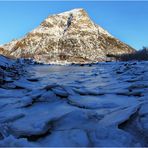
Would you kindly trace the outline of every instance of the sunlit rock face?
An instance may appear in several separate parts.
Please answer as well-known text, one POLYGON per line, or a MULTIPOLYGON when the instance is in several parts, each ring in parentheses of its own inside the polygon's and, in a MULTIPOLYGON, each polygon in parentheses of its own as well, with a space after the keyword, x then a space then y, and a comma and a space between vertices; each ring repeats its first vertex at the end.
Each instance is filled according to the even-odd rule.
POLYGON ((70 11, 50 16, 42 22, 39 26, 22 38, 18 40, 15 40, 9 43, 2 46, 3 50, 0 51, 3 55, 12 56, 17 58, 21 57, 28 58, 32 58, 39 62, 48 63, 79 63, 94 62, 110 60, 106 55, 109 54, 119 54, 135 52, 133 48, 129 46, 115 38, 111 35, 105 30, 98 25, 92 22, 87 13, 82 9, 75 9, 70 11))

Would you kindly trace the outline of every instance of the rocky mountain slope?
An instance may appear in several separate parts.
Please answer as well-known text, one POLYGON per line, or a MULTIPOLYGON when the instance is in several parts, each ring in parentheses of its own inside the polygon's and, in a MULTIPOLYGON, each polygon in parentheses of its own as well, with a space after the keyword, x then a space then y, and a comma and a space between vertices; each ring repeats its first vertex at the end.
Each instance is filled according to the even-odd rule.
POLYGON ((39 62, 48 63, 69 63, 67 62, 74 63, 93 62, 111 60, 105 55, 109 54, 113 54, 118 55, 116 54, 130 53, 136 51, 131 47, 115 38, 111 35, 105 30, 98 25, 97 25, 91 20, 86 12, 82 9, 75 9, 70 11, 50 16, 39 25, 39 26, 19 40, 15 40, 11 42, 0 47, 0 54, 17 58, 21 57, 26 58, 32 58, 39 62))

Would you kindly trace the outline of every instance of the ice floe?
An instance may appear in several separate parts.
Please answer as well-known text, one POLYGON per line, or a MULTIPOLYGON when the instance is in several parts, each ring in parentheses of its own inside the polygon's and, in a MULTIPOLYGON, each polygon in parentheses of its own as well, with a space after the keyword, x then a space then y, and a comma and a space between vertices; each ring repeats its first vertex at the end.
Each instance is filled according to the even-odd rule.
POLYGON ((147 62, 131 62, 127 63, 123 62, 115 63, 116 62, 92 64, 90 67, 88 64, 82 66, 78 65, 34 65, 26 63, 23 61, 16 61, 10 60, 4 57, 0 58, 0 71, 1 75, 0 80, 0 147, 12 146, 14 147, 21 146, 31 147, 44 146, 53 147, 57 146, 82 147, 93 147, 91 146, 105 147, 109 146, 116 147, 133 147, 148 146, 148 87, 148 73, 147 62))

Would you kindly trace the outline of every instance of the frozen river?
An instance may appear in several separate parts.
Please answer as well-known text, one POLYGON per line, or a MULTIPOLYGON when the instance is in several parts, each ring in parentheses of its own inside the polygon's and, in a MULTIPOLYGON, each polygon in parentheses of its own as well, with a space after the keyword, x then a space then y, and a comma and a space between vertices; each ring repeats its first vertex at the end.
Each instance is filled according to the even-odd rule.
POLYGON ((64 66, 46 65, 33 65, 27 67, 27 74, 19 79, 9 83, 0 89, 0 146, 75 146, 83 147, 92 146, 121 146, 125 147, 128 146, 132 147, 137 146, 148 146, 148 67, 148 62, 141 62, 121 63, 111 62, 109 63, 102 63, 91 65, 68 65, 64 66))

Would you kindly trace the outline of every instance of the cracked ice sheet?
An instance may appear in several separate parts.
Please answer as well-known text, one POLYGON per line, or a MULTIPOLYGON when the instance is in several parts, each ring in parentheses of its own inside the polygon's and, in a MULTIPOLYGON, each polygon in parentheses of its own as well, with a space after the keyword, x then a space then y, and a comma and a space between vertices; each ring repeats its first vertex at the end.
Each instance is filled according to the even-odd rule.
POLYGON ((10 123, 10 128, 13 134, 17 136, 24 136, 35 135, 39 135, 45 133, 50 127, 50 122, 54 121, 68 113, 74 110, 76 110, 76 108, 70 106, 65 103, 61 102, 49 103, 45 102, 47 103, 37 103, 30 107, 31 108, 26 109, 26 112, 25 117, 22 118, 16 121, 11 124, 10 123))
POLYGON ((143 134, 144 132, 147 138, 148 132, 148 101, 147 103, 143 103, 139 111, 139 122, 141 125, 141 129, 143 132, 143 134))
POLYGON ((72 147, 70 146, 77 147, 84 147, 89 146, 89 141, 87 135, 87 133, 82 129, 71 129, 69 130, 52 132, 52 135, 50 135, 44 138, 42 138, 37 142, 39 145, 40 146, 57 147, 72 147))
MULTIPOLYGON (((6 101, 10 105, 3 107, 3 111, 7 110, 8 111, 1 114, 3 119, 10 121, 13 119, 13 122, 7 125, 11 128, 15 128, 10 132, 14 132, 14 135, 20 136, 26 133, 26 137, 32 134, 41 134, 45 132, 50 128, 51 133, 45 135, 40 139, 34 142, 36 144, 40 146, 53 146, 58 145, 57 141, 60 141, 58 146, 89 146, 87 145, 94 146, 140 146, 133 140, 132 135, 122 130, 117 129, 117 125, 127 120, 134 114, 140 104, 144 99, 146 103, 147 98, 146 96, 142 97, 135 97, 119 95, 117 97, 116 92, 125 91, 131 84, 123 81, 130 79, 132 74, 136 78, 137 76, 129 72, 129 74, 113 75, 112 68, 114 69, 121 65, 120 63, 115 65, 111 64, 101 64, 90 68, 86 66, 82 67, 61 67, 54 72, 53 70, 54 66, 50 70, 50 66, 46 66, 46 73, 43 72, 44 78, 39 75, 43 71, 39 68, 38 75, 40 84, 36 86, 36 82, 25 81, 24 84, 20 80, 19 84, 23 86, 25 84, 25 88, 30 90, 33 85, 33 91, 26 91, 25 89, 15 90, 16 89, 10 90, 0 89, 0 92, 4 92, 4 94, 0 93, 2 98, 1 102, 6 101), (49 84, 53 84, 53 82, 59 84, 59 89, 54 88, 55 92, 61 93, 65 96, 69 95, 74 96, 79 96, 80 93, 86 94, 78 99, 73 97, 71 101, 72 101, 76 104, 89 107, 94 109, 79 108, 79 106, 71 106, 66 104, 67 98, 54 100, 55 101, 62 100, 58 102, 34 102, 30 104, 30 100, 25 95, 35 98, 46 92, 45 89, 38 90, 39 87, 43 88, 49 84), (16 101, 13 102, 12 95, 14 100, 18 99, 22 99, 21 104, 14 105, 16 101), (22 110, 25 117, 14 120, 19 117, 19 112, 21 116, 22 110), (68 91, 68 95, 61 91, 61 84, 64 90, 68 91), (18 111, 14 109, 20 106, 23 109, 18 111), (23 108, 23 104, 29 104, 29 106, 23 108), (104 95, 97 96, 98 92, 104 94, 104 95), (13 109, 12 114, 7 112, 13 109), (67 109, 63 109, 64 103, 67 109), (94 75, 98 73, 98 77, 94 75), (141 102, 138 103, 139 98, 141 102), (96 108, 93 108, 95 104, 96 108), (115 125, 112 128, 111 125, 115 125), (103 67, 99 66, 103 65, 103 67)), ((15 146, 15 142, 21 144, 20 146, 28 146, 32 143, 23 138, 10 138, 10 136, 1 141, 0 144, 5 141, 4 146, 8 146, 10 141, 10 146, 15 146), (26 140, 26 144, 22 141, 20 140, 26 140)), ((140 111, 141 115, 140 120, 143 130, 147 129, 147 104, 140 111), (144 113, 146 116, 142 117, 144 113)), ((147 84, 147 73, 145 74, 140 74, 144 76, 140 81, 147 84)), ((141 89, 145 95, 147 90, 148 89, 141 89)), ((140 82, 136 82, 137 86, 140 82)))
POLYGON ((103 95, 99 96, 83 95, 84 96, 80 95, 72 95, 68 97, 69 102, 72 106, 73 105, 81 107, 84 107, 89 109, 110 108, 124 107, 131 106, 129 105, 133 106, 134 104, 136 105, 140 103, 135 99, 135 97, 120 96, 114 95, 103 95))
POLYGON ((39 83, 41 82, 31 82, 23 78, 20 79, 12 83, 14 84, 14 85, 21 88, 31 90, 36 89, 39 88, 37 89, 44 87, 39 83))
POLYGON ((113 112, 107 115, 99 122, 99 126, 117 126, 122 123, 129 119, 131 116, 132 115, 138 110, 139 106, 139 104, 135 105, 132 105, 128 107, 124 108, 122 108, 119 110, 113 112))
POLYGON ((50 134, 36 141, 40 146, 75 146, 73 147, 80 146, 86 147, 91 146, 140 146, 140 144, 136 141, 134 139, 131 135, 121 130, 116 128, 115 126, 111 127, 105 127, 103 124, 102 127, 99 123, 102 117, 94 112, 93 114, 91 110, 79 110, 68 113, 64 116, 55 122, 50 134))
POLYGON ((78 80, 81 76, 84 80, 85 78, 89 74, 91 74, 91 72, 93 68, 94 67, 89 67, 85 66, 87 67, 71 66, 59 66, 53 65, 55 66, 50 66, 44 65, 46 66, 38 66, 31 68, 33 69, 35 73, 34 77, 42 77, 44 82, 46 83, 48 78, 52 83, 54 83, 58 82, 58 84, 68 84, 75 81, 76 80, 78 80))
POLYGON ((0 123, 7 122, 12 122, 19 119, 20 118, 24 117, 25 115, 24 111, 22 110, 24 109, 20 109, 16 108, 17 109, 11 109, 11 113, 10 110, 1 111, 0 114, 0 123))
POLYGON ((106 127, 98 126, 93 130, 91 130, 89 134, 90 140, 93 144, 94 147, 139 147, 141 146, 139 142, 136 141, 133 137, 133 136, 126 132, 115 127, 106 127))
POLYGON ((5 67, 9 66, 13 66, 12 65, 14 62, 14 60, 12 60, 0 55, 0 66, 7 66, 5 67))
POLYGON ((0 98, 9 98, 7 97, 16 98, 21 97, 25 95, 25 93, 29 92, 28 91, 24 89, 20 90, 21 89, 10 89, 12 90, 7 89, 9 90, 0 88, 0 98))
POLYGON ((39 146, 35 144, 31 142, 30 142, 26 139, 24 138, 18 139, 11 135, 11 136, 6 137, 3 141, 0 141, 0 147, 23 147, 21 146, 26 147, 35 147, 39 146))

